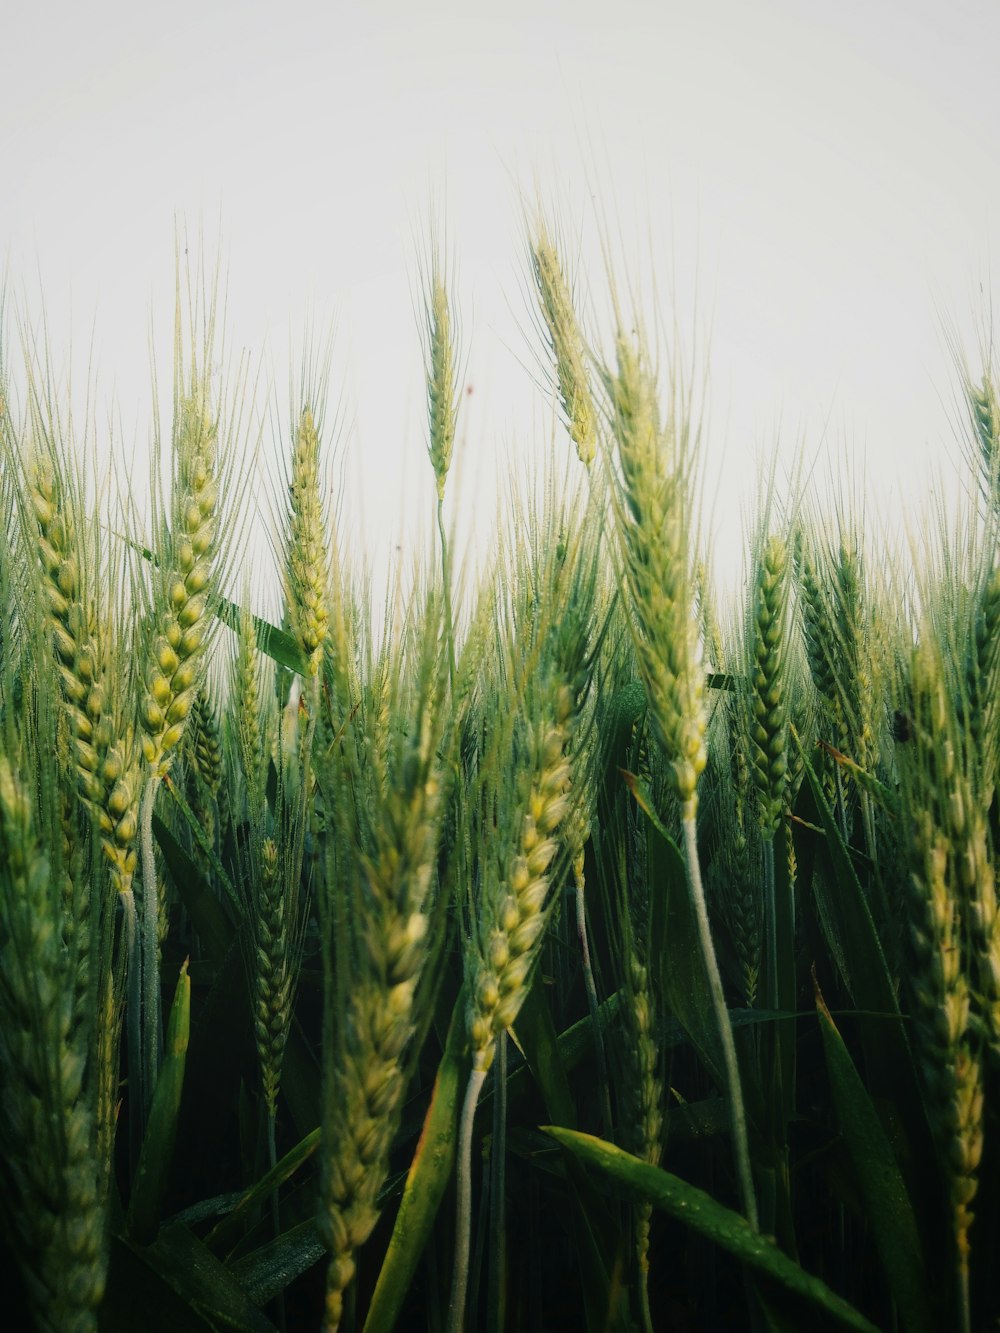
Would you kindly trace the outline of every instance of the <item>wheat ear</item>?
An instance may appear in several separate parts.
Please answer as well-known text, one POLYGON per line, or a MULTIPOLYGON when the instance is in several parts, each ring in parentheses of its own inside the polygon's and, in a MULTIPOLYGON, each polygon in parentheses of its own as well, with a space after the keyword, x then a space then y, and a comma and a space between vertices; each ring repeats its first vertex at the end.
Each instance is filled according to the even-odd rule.
POLYGON ((597 440, 597 414, 588 378, 586 349, 575 310, 571 289, 564 273, 557 249, 544 222, 539 222, 529 242, 531 265, 542 320, 554 363, 560 401, 569 433, 582 463, 589 468, 595 459, 597 440))
POLYGON ((452 601, 452 576, 449 546, 444 519, 444 504, 446 481, 450 469, 457 425, 460 390, 459 379, 459 343, 445 269, 439 250, 435 247, 431 256, 428 290, 425 299, 424 339, 428 426, 428 454, 436 481, 436 517, 440 548, 450 687, 455 688, 456 658, 452 601))
MULTIPOLYGON (((353 706, 343 722, 332 765, 324 769, 333 798, 336 836, 329 848, 325 895, 321 903, 327 999, 323 1094, 323 1163, 318 1226, 329 1250, 324 1328, 330 1333, 341 1325, 345 1292, 355 1273, 357 1250, 366 1242, 379 1216, 378 1197, 388 1174, 390 1151, 397 1132, 417 1037, 424 1024, 424 972, 435 951, 438 849, 443 800, 447 664, 439 599, 415 597, 423 611, 411 626, 402 656, 401 674, 371 698, 371 711, 353 706)), ((335 611, 334 656, 338 699, 349 692, 345 620, 335 611)))
MULTIPOLYGON (((663 1149, 664 1107, 664 1085, 657 1036, 655 1002, 647 966, 640 960, 641 948, 635 949, 636 939, 629 953, 628 972, 624 989, 626 1002, 623 1008, 634 1068, 632 1122, 631 1129, 632 1149, 642 1160, 659 1167, 663 1149)), ((653 1333, 648 1291, 651 1205, 639 1205, 636 1218, 636 1249, 639 1268, 640 1303, 646 1333, 653 1333)))
POLYGON ((209 408, 207 383, 196 380, 190 392, 177 401, 172 436, 174 471, 171 525, 161 532, 153 596, 153 619, 148 632, 139 711, 147 775, 139 819, 143 867, 143 1027, 142 1105, 149 1106, 158 1073, 160 1036, 160 997, 158 955, 158 887, 152 831, 152 817, 159 784, 172 765, 197 698, 210 619, 209 612, 218 525, 218 429, 209 408))
MULTIPOLYGON (((107 615, 100 612, 93 602, 91 586, 86 582, 100 567, 99 550, 78 530, 76 492, 53 451, 36 459, 29 473, 28 494, 34 527, 33 540, 42 574, 41 595, 45 626, 53 645, 64 724, 70 738, 70 765, 77 794, 92 817, 123 913, 129 1007, 129 1066, 137 1070, 141 1062, 141 964, 133 880, 137 862, 136 841, 139 825, 141 775, 134 728, 121 722, 122 681, 113 679, 108 658, 107 615)), ((108 1081, 117 1055, 117 1008, 114 1000, 101 1010, 113 1026, 102 1035, 97 1063, 108 1081)), ((109 1162, 114 1126, 103 1115, 100 1122, 108 1135, 101 1161, 109 1162)))
POLYGON ((778 1003, 778 971, 775 885, 774 838, 780 824, 787 782, 789 738, 786 676, 788 647, 789 566, 788 547, 781 536, 773 536, 763 543, 755 581, 750 632, 750 769, 756 793, 764 851, 767 973, 768 985, 767 1005, 775 1008, 778 1003))
POLYGON ((131 735, 116 722, 105 652, 98 638, 98 613, 82 583, 88 566, 96 560, 96 553, 87 554, 78 535, 75 509, 63 478, 51 460, 39 459, 31 470, 29 497, 36 525, 36 547, 43 576, 44 617, 54 645, 60 688, 71 740, 73 767, 78 794, 99 827, 102 847, 119 893, 130 897, 136 865, 135 841, 138 829, 139 776, 131 735))
POLYGON ((929 631, 913 654, 909 677, 912 735, 898 750, 900 775, 910 826, 910 927, 915 966, 912 975, 916 1034, 932 1127, 941 1149, 949 1197, 957 1263, 960 1327, 969 1331, 969 1237, 983 1138, 983 1091, 979 1043, 971 1016, 970 963, 963 927, 963 901, 970 893, 978 916, 986 866, 981 808, 970 789, 966 745, 949 700, 944 663, 929 631))
POLYGON ((26 788, 16 775, 9 756, 0 751, 0 1032, 0 1062, 8 1103, 3 1125, 4 1160, 9 1169, 8 1202, 17 1216, 18 1252, 35 1320, 44 1333, 95 1333, 106 1268, 102 1182, 107 1175, 97 1158, 92 1079, 87 1079, 88 1033, 73 1024, 74 961, 64 946, 61 917, 62 893, 58 875, 39 841, 26 788))

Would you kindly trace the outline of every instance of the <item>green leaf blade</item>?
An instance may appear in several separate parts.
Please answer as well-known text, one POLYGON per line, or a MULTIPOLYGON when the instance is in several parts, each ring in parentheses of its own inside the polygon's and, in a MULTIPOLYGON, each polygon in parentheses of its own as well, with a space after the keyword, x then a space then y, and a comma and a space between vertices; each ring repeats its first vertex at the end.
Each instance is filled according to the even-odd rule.
POLYGON ((465 989, 459 992, 418 1145, 409 1170, 394 1227, 364 1325, 364 1333, 389 1333, 395 1326, 452 1173, 457 1144, 460 1102, 469 1070, 465 1016, 465 989))
POLYGON ((128 1216, 127 1229, 130 1237, 145 1244, 155 1238, 159 1225, 168 1176, 172 1160, 184 1080, 186 1057, 190 1033, 190 1004, 191 984, 186 960, 181 968, 169 1019, 165 1055, 157 1081, 134 1181, 128 1216))
POLYGON ((828 1072, 838 1121, 856 1170, 874 1239, 904 1326, 911 1333, 933 1333, 930 1297, 915 1214, 893 1151, 871 1099, 857 1071, 852 1058, 817 986, 816 1002, 828 1072))
POLYGON ((610 1143, 580 1132, 544 1125, 543 1130, 577 1158, 607 1175, 627 1197, 665 1211, 754 1269, 760 1271, 836 1318, 843 1326, 864 1333, 877 1333, 876 1326, 817 1278, 811 1276, 766 1237, 754 1232, 744 1217, 721 1204, 704 1191, 659 1168, 653 1167, 610 1143))

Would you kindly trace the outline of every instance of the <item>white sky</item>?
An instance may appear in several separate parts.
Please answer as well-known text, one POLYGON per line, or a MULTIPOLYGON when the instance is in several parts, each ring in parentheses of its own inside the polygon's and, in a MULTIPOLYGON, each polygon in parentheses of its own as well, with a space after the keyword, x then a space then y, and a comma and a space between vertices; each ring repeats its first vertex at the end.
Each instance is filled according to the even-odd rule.
POLYGON ((541 180, 567 235, 584 246, 586 278, 599 301, 603 286, 595 205, 640 274, 654 267, 662 283, 661 315, 687 329, 710 325, 711 409, 705 463, 720 565, 732 565, 742 501, 778 436, 789 458, 802 441, 823 475, 850 449, 866 460, 871 489, 887 505, 926 490, 933 467, 951 468, 953 375, 942 328, 956 328, 972 356, 989 306, 991 258, 1000 221, 1000 7, 988 0, 840 0, 839 4, 762 0, 646 0, 371 3, 175 0, 169 4, 37 2, 7 7, 0 51, 0 244, 12 296, 36 312, 41 291, 56 359, 94 346, 105 391, 114 390, 139 459, 148 434, 149 328, 162 349, 171 336, 174 218, 222 243, 231 344, 265 356, 286 416, 289 342, 300 347, 307 318, 319 332, 336 325, 334 396, 343 395, 349 415, 347 520, 363 519, 375 567, 431 504, 413 287, 431 199, 447 225, 475 394, 464 404, 465 520, 492 524, 496 460, 542 452, 550 436, 548 401, 533 388, 519 195, 541 180))

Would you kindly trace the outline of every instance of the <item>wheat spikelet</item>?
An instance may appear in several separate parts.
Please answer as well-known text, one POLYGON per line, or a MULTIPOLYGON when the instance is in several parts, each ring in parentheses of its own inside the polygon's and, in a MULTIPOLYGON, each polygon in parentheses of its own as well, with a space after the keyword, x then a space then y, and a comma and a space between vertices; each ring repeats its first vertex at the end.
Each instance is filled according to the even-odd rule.
POLYGON ((487 704, 488 716, 497 720, 480 762, 476 833, 477 885, 469 896, 469 918, 464 957, 472 1065, 459 1127, 456 1247, 448 1325, 453 1332, 464 1327, 471 1223, 471 1157, 475 1110, 485 1077, 493 1061, 498 1036, 514 1024, 526 998, 553 902, 553 885, 565 866, 558 860, 561 837, 573 810, 572 765, 579 742, 578 728, 587 690, 597 583, 597 526, 595 509, 582 518, 574 507, 552 505, 541 524, 537 547, 516 548, 510 604, 498 608, 503 619, 496 629, 498 679, 492 681, 496 694, 487 704))
POLYGON ((51 459, 38 459, 29 480, 29 497, 36 524, 38 554, 43 576, 46 621, 54 646, 59 680, 72 747, 71 757, 78 793, 100 828, 102 846, 119 892, 130 893, 136 866, 135 840, 138 831, 139 778, 131 731, 116 726, 104 652, 98 640, 97 613, 87 597, 81 578, 89 562, 82 542, 78 540, 75 514, 62 477, 51 459))
POLYGON ((725 640, 705 596, 700 594, 703 618, 710 620, 706 635, 716 669, 727 672, 735 687, 721 692, 710 734, 715 796, 711 822, 717 833, 717 847, 711 863, 712 878, 718 898, 725 908, 725 918, 736 953, 738 986, 746 1004, 752 1008, 757 1001, 762 942, 760 890, 762 882, 759 825, 753 818, 752 801, 753 787, 748 760, 750 746, 746 712, 746 690, 739 687, 740 672, 730 665, 743 650, 727 646, 733 631, 730 625, 725 640))
POLYGON ((970 748, 978 763, 978 788, 984 808, 988 810, 992 803, 997 777, 998 753, 1000 749, 1000 565, 996 565, 982 585, 975 613, 973 631, 967 659, 965 689, 969 706, 970 748))
POLYGON ((574 307, 571 290, 564 273, 557 250, 544 223, 539 222, 529 244, 532 269, 541 314, 554 362, 559 395, 568 431, 581 461, 589 468, 596 456, 597 434, 597 417, 586 369, 586 350, 574 307))
POLYGON ((323 645, 328 629, 326 552, 328 548, 319 471, 320 437, 312 409, 306 405, 300 416, 293 453, 290 482, 290 511, 286 541, 285 592, 290 628, 307 662, 309 675, 315 677, 320 669, 323 645))
MULTIPOLYGON (((633 1065, 631 1151, 652 1166, 659 1166, 663 1152, 664 1106, 664 1085, 657 1039, 653 996, 647 969, 632 948, 628 965, 629 970, 625 988, 627 1000, 623 1010, 633 1065)), ((636 1210, 636 1248, 640 1278, 640 1297, 646 1330, 651 1330, 648 1293, 650 1234, 652 1207, 642 1203, 636 1210)))
POLYGON ((527 994, 527 982, 547 918, 551 882, 550 867, 559 847, 555 835, 569 807, 570 767, 566 757, 574 711, 572 695, 567 686, 555 689, 549 716, 536 724, 533 747, 534 771, 524 811, 503 880, 497 884, 494 896, 495 910, 482 922, 478 944, 478 956, 470 1002, 469 1027, 473 1053, 473 1068, 485 1072, 491 1063, 496 1035, 512 1025, 527 994))
POLYGON ((499 835, 487 828, 483 854, 486 883, 473 928, 470 983, 470 1026, 474 1068, 484 1072, 489 1067, 495 1037, 513 1024, 522 1002, 548 916, 553 865, 566 830, 572 836, 579 814, 574 812, 587 784, 582 771, 574 792, 573 769, 582 762, 579 731, 589 681, 587 669, 595 608, 598 549, 593 509, 583 516, 570 507, 563 514, 551 513, 542 521, 545 545, 536 553, 523 550, 518 556, 537 570, 531 581, 517 578, 526 596, 513 606, 509 662, 525 661, 517 697, 519 739, 515 731, 509 737, 510 750, 499 760, 502 773, 520 772, 522 787, 504 791, 499 835))
POLYGON ((458 348, 445 274, 439 254, 435 249, 431 261, 428 294, 425 301, 425 341, 428 424, 428 453, 435 476, 439 503, 443 501, 447 476, 451 465, 457 422, 459 389, 458 348))
POLYGON ((254 925, 256 932, 254 986, 255 993, 254 1031, 266 1105, 271 1116, 275 1116, 280 1082, 282 1059, 289 1029, 294 975, 290 954, 293 942, 289 927, 287 905, 280 876, 279 851, 273 838, 265 838, 260 849, 260 888, 255 897, 254 925))
POLYGON ((97 979, 95 990, 96 1040, 94 1052, 94 1104, 98 1199, 107 1200, 111 1175, 118 1111, 118 1062, 123 1007, 109 966, 97 979))
POLYGON ((772 536, 765 543, 760 556, 755 586, 750 642, 751 774, 757 791, 761 826, 765 838, 771 838, 777 830, 783 809, 788 771, 788 727, 786 685, 789 551, 782 537, 772 536))
POLYGON ((86 1077, 88 1037, 74 1021, 73 997, 78 985, 72 956, 67 957, 61 931, 62 886, 36 836, 30 802, 6 754, 0 752, 0 1012, 0 1063, 5 1091, 3 1126, 6 1208, 14 1217, 18 1254, 37 1326, 52 1333, 92 1333, 104 1287, 106 1263, 103 1205, 98 1189, 104 1174, 97 1160, 92 1100, 86 1077))
POLYGON ((690 486, 691 450, 690 402, 673 386, 671 412, 662 426, 654 376, 647 367, 644 343, 626 337, 619 318, 616 339, 616 370, 603 369, 620 469, 612 495, 625 581, 633 614, 631 624, 634 646, 648 700, 652 724, 667 761, 671 785, 681 808, 686 862, 700 945, 709 977, 714 1014, 723 1048, 735 1153, 745 1215, 756 1231, 757 1219, 738 1066, 705 900, 697 841, 698 781, 707 764, 706 727, 700 633, 694 611, 694 560, 690 486))
POLYGON ((199 777, 213 798, 217 798, 222 783, 223 771, 223 756, 219 723, 211 701, 203 688, 197 693, 192 723, 192 750, 199 777))
POLYGON ((811 541, 799 532, 796 544, 796 562, 804 644, 810 674, 821 703, 824 719, 831 722, 836 743, 842 751, 850 747, 848 726, 838 686, 837 663, 840 651, 834 614, 830 596, 823 581, 811 541))
MULTIPOLYGON (((440 605, 433 599, 424 605, 422 623, 412 627, 408 650, 414 675, 385 682, 369 699, 371 712, 353 710, 345 720, 332 779, 338 794, 334 810, 336 838, 329 850, 328 892, 333 885, 338 900, 324 902, 329 1037, 323 1089, 323 1165, 318 1227, 330 1251, 324 1328, 331 1331, 340 1326, 344 1293, 355 1272, 355 1251, 366 1242, 379 1216, 377 1197, 388 1175, 390 1150, 398 1127, 418 1029, 423 1020, 421 981, 433 944, 431 916, 436 894, 436 865, 442 807, 445 668, 440 605)), ((346 654, 349 646, 335 634, 334 656, 346 654)))
POLYGON ((745 1004, 751 1008, 757 1003, 761 966, 762 934, 760 894, 761 870, 759 842, 752 842, 735 817, 730 831, 723 835, 724 841, 718 867, 713 877, 720 899, 725 905, 725 918, 731 934, 736 956, 739 988, 745 1004))
MULTIPOLYGON (((224 823, 221 806, 223 799, 223 756, 220 729, 212 703, 205 689, 201 687, 196 696, 184 742, 184 774, 188 803, 216 856, 221 846, 224 823)), ((210 879, 212 857, 208 849, 197 839, 193 854, 206 877, 210 879)), ((164 883, 161 878, 158 888, 161 945, 164 937, 167 908, 164 883)))
POLYGON ((172 528, 162 534, 160 559, 154 591, 154 619, 149 631, 140 707, 143 754, 154 778, 161 778, 169 770, 198 694, 206 635, 218 523, 217 428, 208 407, 206 386, 196 383, 191 393, 179 402, 173 433, 175 470, 172 528))
POLYGON ((891 626, 865 569, 860 542, 854 531, 843 523, 820 560, 827 589, 823 591, 832 624, 832 654, 828 660, 833 679, 840 736, 838 747, 854 759, 856 769, 840 762, 828 777, 828 797, 839 808, 843 835, 849 837, 852 810, 842 785, 849 778, 848 796, 859 796, 868 852, 876 866, 879 859, 873 810, 875 771, 880 762, 885 709, 883 701, 888 675, 888 646, 891 640, 891 626))
POLYGON ((158 1073, 160 1040, 159 933, 159 899, 152 824, 157 791, 179 752, 202 680, 206 645, 213 619, 210 610, 217 570, 219 515, 219 455, 217 423, 210 410, 208 381, 192 371, 186 392, 178 364, 171 443, 173 474, 170 520, 159 523, 157 558, 140 675, 139 721, 143 732, 141 742, 148 774, 140 810, 140 834, 143 868, 142 919, 142 1072, 138 1082, 142 1106, 148 1109, 158 1073))
POLYGON ((964 824, 958 869, 962 893, 967 904, 974 969, 987 1038, 993 1058, 1000 1059, 1000 910, 997 899, 996 874, 987 819, 980 801, 975 799, 968 786, 962 812, 964 824))
POLYGON ((876 714, 883 684, 879 660, 879 638, 873 627, 868 606, 859 543, 853 534, 842 530, 834 571, 841 650, 837 660, 839 686, 850 727, 852 752, 862 769, 871 770, 877 762, 881 728, 876 714))
MULTIPOLYGON (((425 912, 394 913, 393 923, 368 931, 372 978, 354 993, 344 1024, 342 1067, 334 1074, 332 1104, 327 1121, 330 1149, 326 1158, 326 1185, 320 1226, 333 1256, 328 1276, 326 1328, 338 1327, 343 1294, 354 1273, 354 1251, 366 1241, 378 1218, 376 1199, 388 1169, 388 1158, 405 1088, 404 1059, 415 1029, 414 998, 427 950, 428 921, 425 912)), ((429 883, 433 864, 428 860, 415 868, 415 883, 429 883)), ((424 829, 433 829, 434 816, 431 812, 424 829)))
POLYGON ((700 636, 693 613, 692 532, 687 470, 688 421, 671 416, 665 428, 661 423, 655 382, 646 364, 643 344, 635 345, 618 330, 616 370, 604 369, 622 478, 613 495, 625 580, 634 614, 631 620, 637 657, 648 698, 654 728, 669 763, 673 788, 687 820, 697 812, 697 783, 707 761, 700 636))
POLYGON ((961 839, 958 872, 970 928, 970 949, 987 1041, 993 1058, 1000 1058, 1000 923, 990 814, 994 801, 1000 733, 997 692, 1000 681, 1000 566, 996 566, 982 582, 973 604, 973 622, 964 657, 964 673, 957 671, 964 724, 964 772, 952 801, 951 815, 956 837, 961 839))
POLYGON ((973 439, 973 458, 978 467, 983 492, 994 511, 1000 511, 1000 402, 991 370, 986 369, 979 383, 974 382, 967 370, 963 367, 962 378, 973 439))
POLYGON ((928 637, 913 653, 909 683, 912 706, 912 737, 897 750, 910 825, 910 920, 912 948, 916 964, 912 977, 918 1046, 933 1128, 940 1145, 950 1199, 960 1281, 966 1312, 968 1299, 969 1238, 982 1142, 983 1097, 979 1047, 970 1018, 969 960, 963 934, 962 903, 968 888, 985 889, 979 877, 982 847, 978 837, 969 838, 968 816, 981 817, 968 785, 963 741, 950 705, 942 657, 928 637))

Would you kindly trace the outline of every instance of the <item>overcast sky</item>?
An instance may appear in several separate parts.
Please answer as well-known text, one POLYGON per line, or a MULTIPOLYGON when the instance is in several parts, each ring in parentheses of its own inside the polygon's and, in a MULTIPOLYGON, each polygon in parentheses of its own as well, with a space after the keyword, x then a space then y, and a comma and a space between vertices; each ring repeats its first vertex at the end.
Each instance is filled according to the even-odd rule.
POLYGON ((988 1, 842 0, 837 5, 776 0, 648 0, 371 3, 175 0, 171 4, 38 2, 8 8, 0 53, 0 246, 11 296, 34 312, 43 293, 54 354, 94 347, 105 393, 114 392, 138 457, 148 436, 149 336, 170 345, 175 218, 206 235, 227 269, 229 342, 264 360, 286 412, 289 344, 301 346, 305 327, 336 328, 334 395, 346 404, 349 522, 364 516, 367 544, 377 563, 430 505, 414 289, 431 201, 448 230, 473 393, 464 403, 465 516, 492 523, 497 460, 541 455, 550 438, 549 404, 532 384, 534 352, 524 278, 520 196, 540 183, 568 238, 581 246, 597 304, 604 286, 598 238, 609 229, 642 281, 657 272, 663 322, 712 334, 699 353, 712 385, 705 463, 720 563, 732 562, 740 503, 777 439, 789 458, 800 443, 823 475, 848 450, 866 461, 873 490, 887 506, 926 487, 934 468, 951 468, 954 375, 944 333, 955 329, 973 357, 989 307, 992 261, 1000 219, 1000 7, 988 1))

